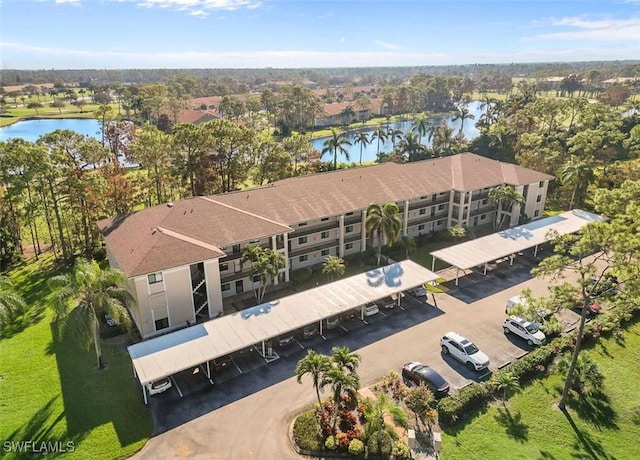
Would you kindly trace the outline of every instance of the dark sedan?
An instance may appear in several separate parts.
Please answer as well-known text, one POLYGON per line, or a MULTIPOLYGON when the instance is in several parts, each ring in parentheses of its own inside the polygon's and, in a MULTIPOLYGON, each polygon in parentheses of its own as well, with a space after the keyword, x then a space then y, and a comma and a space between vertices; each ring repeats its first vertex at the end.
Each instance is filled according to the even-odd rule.
POLYGON ((412 362, 404 365, 402 371, 403 379, 410 385, 426 385, 434 394, 438 398, 448 395, 450 387, 449 383, 436 371, 428 366, 422 364, 418 362, 412 362))

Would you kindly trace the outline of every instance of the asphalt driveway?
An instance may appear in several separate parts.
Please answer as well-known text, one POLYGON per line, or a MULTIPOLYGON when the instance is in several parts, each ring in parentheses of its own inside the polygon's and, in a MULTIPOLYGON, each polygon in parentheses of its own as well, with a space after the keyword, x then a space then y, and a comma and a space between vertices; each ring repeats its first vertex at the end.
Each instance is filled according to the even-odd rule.
MULTIPOLYGON (((308 377, 299 385, 293 376, 297 361, 311 348, 320 353, 329 354, 332 347, 346 345, 363 356, 359 372, 363 386, 371 384, 391 370, 399 373, 403 364, 412 361, 420 361, 437 369, 450 383, 453 392, 471 382, 489 378, 491 373, 528 351, 527 345, 515 338, 505 336, 502 326, 506 301, 526 287, 531 288, 534 295, 545 295, 548 281, 530 278, 530 264, 516 264, 499 277, 501 290, 496 290, 496 279, 476 273, 461 279, 459 288, 448 283, 449 292, 436 295, 437 307, 407 296, 403 301, 403 309, 383 310, 377 315, 366 318, 368 325, 354 319, 325 334, 326 340, 318 336, 289 345, 286 350, 276 349, 282 358, 267 364, 256 351, 247 350, 219 375, 213 375, 214 386, 198 372, 191 371, 175 377, 185 397, 181 398, 174 389, 151 398, 150 409, 153 415, 155 434, 134 459, 167 459, 182 458, 205 459, 277 459, 300 458, 291 447, 287 435, 288 426, 297 413, 314 402, 315 393, 308 377), (479 373, 468 370, 464 365, 441 353, 439 341, 441 336, 452 329, 474 341, 491 359, 490 370, 479 373)), ((563 320, 569 325, 573 319, 569 316, 563 320)))

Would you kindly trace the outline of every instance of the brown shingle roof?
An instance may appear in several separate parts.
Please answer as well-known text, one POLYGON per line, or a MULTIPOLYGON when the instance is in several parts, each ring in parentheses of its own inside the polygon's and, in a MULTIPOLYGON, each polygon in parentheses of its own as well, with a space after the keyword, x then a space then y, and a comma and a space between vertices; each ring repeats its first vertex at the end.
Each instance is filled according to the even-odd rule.
POLYGON ((218 248, 234 243, 285 232, 291 230, 288 226, 223 205, 202 197, 180 200, 173 205, 161 205, 146 209, 124 216, 99 221, 98 225, 110 247, 121 269, 130 277, 226 255, 218 248))

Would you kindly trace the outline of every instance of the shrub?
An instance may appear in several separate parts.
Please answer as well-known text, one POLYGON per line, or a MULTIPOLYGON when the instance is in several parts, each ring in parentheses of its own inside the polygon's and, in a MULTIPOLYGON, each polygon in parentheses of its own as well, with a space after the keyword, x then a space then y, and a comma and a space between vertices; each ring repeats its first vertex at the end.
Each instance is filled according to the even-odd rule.
POLYGON ((367 450, 369 455, 375 455, 390 456, 392 452, 393 444, 392 439, 390 435, 387 431, 381 430, 373 433, 369 438, 367 442, 367 450))
POLYGON ((438 406, 438 414, 441 425, 453 425, 463 414, 480 407, 486 403, 491 393, 487 385, 483 383, 474 383, 461 389, 457 395, 442 399, 438 406))
POLYGON ((555 340, 553 345, 551 344, 537 348, 520 359, 513 362, 503 369, 506 372, 508 372, 515 377, 518 381, 522 383, 530 379, 539 375, 541 369, 545 369, 553 360, 556 355, 555 340))
POLYGON ((324 445, 327 450, 334 451, 337 449, 337 445, 336 438, 333 436, 328 436, 325 441, 324 445))
POLYGON ((394 444, 392 452, 393 456, 397 459, 407 459, 411 458, 411 452, 408 446, 402 441, 398 440, 394 444))
POLYGON ((293 437, 296 444, 299 448, 314 451, 318 451, 322 450, 323 442, 323 438, 321 437, 315 413, 312 409, 309 411, 305 412, 296 418, 293 429, 293 437))
POLYGON ((304 268, 292 271, 291 276, 292 281, 297 284, 302 284, 308 281, 312 278, 313 274, 312 268, 304 268))
POLYGON ((358 439, 352 439, 350 443, 349 444, 348 450, 349 454, 356 456, 361 456, 364 452, 364 445, 362 441, 358 439))
POLYGON ((336 436, 336 441, 338 446, 341 450, 345 450, 347 449, 349 445, 351 440, 348 435, 348 434, 343 432, 339 432, 336 436))

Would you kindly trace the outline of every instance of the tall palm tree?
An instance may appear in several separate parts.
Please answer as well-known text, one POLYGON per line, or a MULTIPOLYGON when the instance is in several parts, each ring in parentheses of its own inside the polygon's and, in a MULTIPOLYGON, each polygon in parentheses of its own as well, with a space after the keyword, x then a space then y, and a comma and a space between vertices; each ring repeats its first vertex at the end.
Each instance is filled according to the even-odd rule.
POLYGON ((402 138, 403 134, 401 130, 399 129, 393 129, 391 128, 387 130, 387 139, 391 141, 394 149, 395 149, 396 141, 398 141, 402 138))
POLYGON ((563 184, 569 184, 573 183, 573 190, 569 208, 573 210, 574 202, 577 207, 581 207, 583 205, 587 190, 590 184, 594 182, 595 176, 593 168, 586 162, 575 157, 572 157, 563 167, 558 175, 563 184))
POLYGON ((498 229, 503 226, 506 215, 503 211, 505 207, 509 210, 516 204, 520 205, 524 204, 524 197, 512 187, 506 184, 502 184, 491 189, 488 195, 490 200, 496 204, 496 218, 494 222, 494 228, 498 229))
POLYGON ((54 293, 53 302, 55 310, 55 318, 62 336, 69 334, 78 340, 81 345, 88 349, 93 344, 95 348, 98 368, 103 368, 102 358, 99 337, 99 315, 103 312, 121 324, 127 330, 131 328, 131 323, 126 306, 128 302, 133 302, 133 298, 125 288, 121 287, 126 281, 126 275, 121 271, 109 268, 102 270, 96 262, 78 258, 71 273, 52 277, 49 282, 54 293), (74 307, 69 309, 71 301, 75 303, 74 307))
POLYGON ((13 282, 7 276, 0 276, 0 325, 3 325, 9 322, 17 315, 21 313, 26 305, 23 299, 18 292, 16 292, 13 282))
POLYGON ((462 133, 465 119, 471 119, 471 120, 475 119, 475 115, 471 113, 470 113, 469 109, 465 106, 462 106, 458 108, 456 113, 452 119, 452 121, 455 121, 460 120, 461 122, 459 133, 462 133))
MULTIPOLYGON (((575 391, 581 393, 588 393, 601 387, 603 376, 599 366, 591 357, 587 352, 582 352, 577 358, 569 385, 575 391)), ((565 378, 567 378, 573 357, 565 354, 559 358, 555 365, 555 371, 565 378)))
POLYGON ((339 277, 345 275, 345 267, 344 260, 337 256, 328 256, 324 261, 322 265, 322 273, 328 275, 332 279, 335 277, 339 277))
POLYGON ((386 142, 387 138, 387 130, 380 125, 376 129, 372 134, 371 139, 372 143, 374 141, 372 140, 377 140, 377 153, 379 156, 380 150, 380 145, 381 141, 382 143, 386 142))
POLYGON ((319 388, 323 389, 330 385, 334 403, 334 409, 332 426, 335 428, 338 413, 343 394, 345 394, 350 397, 353 401, 357 401, 357 392, 360 388, 360 381, 358 375, 355 373, 346 372, 337 367, 333 367, 323 373, 319 388))
POLYGON ((516 392, 520 390, 520 385, 518 380, 515 376, 510 373, 506 372, 500 372, 492 378, 491 385, 498 391, 500 391, 504 394, 502 394, 503 405, 506 405, 506 401, 508 393, 512 392, 516 392))
POLYGON ((358 367, 361 361, 361 356, 356 353, 351 351, 348 347, 344 346, 339 347, 333 347, 332 350, 331 361, 335 366, 343 371, 350 373, 356 373, 358 367))
POLYGON ((307 355, 298 362, 295 371, 298 383, 302 384, 302 377, 307 374, 311 376, 314 389, 315 389, 319 405, 321 405, 320 390, 320 386, 325 374, 331 367, 331 361, 328 356, 316 353, 313 349, 309 349, 307 355))
POLYGON ((323 143, 322 156, 326 153, 333 153, 334 160, 333 161, 333 169, 336 170, 337 168, 337 156, 339 151, 345 157, 347 161, 350 161, 349 151, 345 148, 345 145, 352 145, 343 132, 339 132, 332 128, 331 129, 331 136, 323 143))
POLYGON ((418 136, 418 142, 429 133, 431 128, 433 128, 433 123, 427 117, 425 113, 422 113, 415 116, 412 121, 412 129, 418 136))
POLYGON ((409 130, 401 140, 398 144, 399 151, 402 155, 406 155, 409 161, 415 161, 423 157, 426 153, 426 149, 420 142, 420 137, 411 130, 409 130))
POLYGON ((351 121, 355 116, 356 115, 351 104, 348 104, 340 113, 340 115, 343 125, 349 125, 351 121))
POLYGON ((383 205, 373 203, 368 206, 366 214, 366 218, 365 229, 372 239, 377 236, 378 241, 377 264, 380 264, 382 241, 385 239, 389 248, 396 242, 400 235, 402 227, 402 222, 399 216, 399 208, 395 203, 391 202, 383 205))
POLYGON ((365 131, 358 131, 355 133, 354 140, 354 144, 360 144, 360 156, 359 163, 362 164, 362 157, 363 147, 364 147, 370 144, 372 140, 370 140, 368 133, 365 131))

